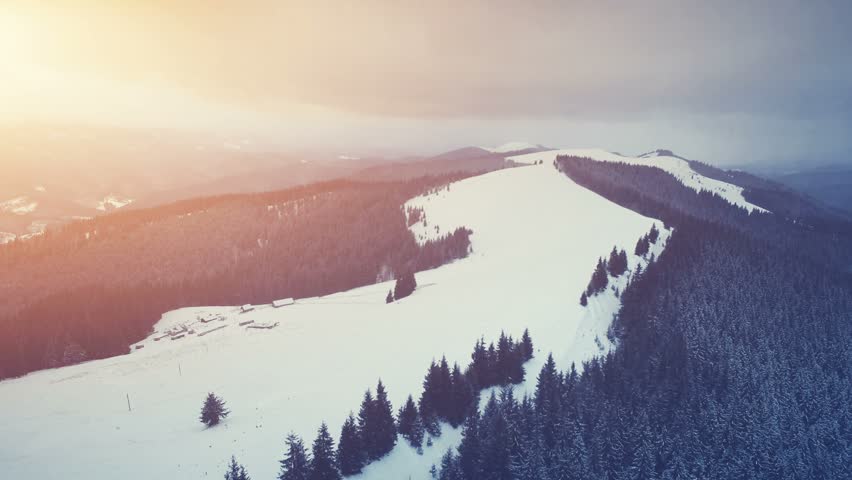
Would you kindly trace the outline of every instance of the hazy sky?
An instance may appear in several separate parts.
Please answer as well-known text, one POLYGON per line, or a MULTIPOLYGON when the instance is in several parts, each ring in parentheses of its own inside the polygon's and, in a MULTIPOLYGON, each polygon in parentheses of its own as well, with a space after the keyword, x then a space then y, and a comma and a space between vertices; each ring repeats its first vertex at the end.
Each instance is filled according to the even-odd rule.
POLYGON ((803 156, 840 157, 852 151, 852 2, 789 1, 703 2, 674 1, 450 2, 360 1, 356 2, 122 0, 2 0, 0 6, 0 122, 43 121, 208 130, 296 147, 317 146, 352 150, 387 149, 424 153, 470 144, 494 144, 516 139, 556 146, 598 146, 631 154, 659 147, 720 164, 803 156))

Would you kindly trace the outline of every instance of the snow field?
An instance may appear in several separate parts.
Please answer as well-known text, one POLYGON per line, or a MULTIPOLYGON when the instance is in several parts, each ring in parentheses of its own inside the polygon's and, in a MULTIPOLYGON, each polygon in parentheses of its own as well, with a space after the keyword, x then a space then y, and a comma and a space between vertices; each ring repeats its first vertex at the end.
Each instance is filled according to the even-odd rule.
MULTIPOLYGON (((467 365, 476 339, 496 340, 502 329, 517 339, 529 327, 537 356, 527 366, 527 382, 517 388, 528 393, 548 352, 552 351, 561 370, 610 348, 605 333, 619 302, 611 291, 592 298, 586 308, 579 306, 579 294, 585 289, 598 258, 608 255, 614 244, 632 254, 637 239, 649 231, 654 220, 626 210, 573 183, 545 160, 545 164, 504 170, 462 180, 435 194, 410 200, 409 206, 422 206, 428 226, 414 225, 411 230, 422 242, 430 236, 462 226, 473 229, 471 257, 417 275, 418 289, 409 297, 386 306, 384 297, 393 284, 386 282, 319 298, 298 299, 296 304, 278 309, 260 305, 252 312, 237 314, 237 307, 186 308, 166 313, 154 329, 160 334, 179 325, 196 323, 198 315, 223 315, 197 331, 222 324, 228 326, 202 337, 192 334, 177 340, 146 338, 145 347, 126 355, 32 374, 0 383, 0 464, 11 478, 68 479, 220 478, 232 454, 243 464, 253 478, 274 478, 277 474, 287 432, 294 431, 310 444, 321 421, 327 421, 335 439, 347 414, 358 409, 364 391, 382 377, 396 410, 410 393, 419 397, 422 379, 431 360, 446 354, 448 361, 467 365), (232 412, 222 425, 206 430, 197 418, 206 393, 221 395, 232 412), (250 330, 237 324, 247 319, 279 326, 269 330, 250 330)), ((360 479, 429 478, 428 468, 457 443, 461 433, 444 426, 444 434, 419 457, 401 438, 391 455, 367 468, 360 479)), ((642 260, 630 255, 631 269, 642 260)))

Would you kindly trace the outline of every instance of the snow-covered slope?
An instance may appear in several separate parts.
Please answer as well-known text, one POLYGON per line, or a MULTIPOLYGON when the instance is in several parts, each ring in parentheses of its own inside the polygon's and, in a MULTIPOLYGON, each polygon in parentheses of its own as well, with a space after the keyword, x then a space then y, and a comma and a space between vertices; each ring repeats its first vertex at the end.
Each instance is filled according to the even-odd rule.
POLYGON ((706 190, 717 194, 731 204, 744 208, 750 212, 754 211, 765 212, 766 210, 749 202, 744 198, 742 187, 700 175, 691 168, 688 162, 664 150, 659 150, 636 157, 625 156, 599 149, 561 149, 532 153, 508 158, 520 163, 533 163, 541 159, 544 163, 551 163, 559 155, 569 155, 588 158, 599 161, 618 162, 629 164, 651 166, 659 168, 671 174, 686 186, 698 191, 706 190))
MULTIPOLYGON (((423 207, 426 221, 412 227, 420 241, 463 224, 473 230, 471 257, 418 275, 418 288, 412 296, 387 305, 384 297, 393 284, 388 282, 319 298, 297 299, 296 304, 276 309, 266 305, 244 314, 235 307, 186 308, 165 314, 151 337, 129 355, 36 373, 0 383, 0 463, 9 478, 69 479, 221 478, 225 464, 233 453, 254 478, 275 478, 286 434, 292 430, 311 441, 321 420, 327 420, 335 438, 348 411, 358 409, 364 390, 382 377, 396 409, 409 393, 418 394, 429 361, 445 353, 449 361, 466 364, 476 338, 496 339, 502 329, 517 338, 528 327, 537 349, 527 371, 532 380, 549 352, 554 351, 560 369, 607 349, 605 332, 618 301, 610 292, 593 298, 586 309, 577 304, 599 256, 607 255, 614 245, 630 250, 655 221, 622 208, 577 185, 547 163, 502 170, 457 182, 433 195, 410 200, 409 205, 423 207), (211 391, 223 396, 233 414, 222 424, 206 431, 197 418, 204 396, 211 391), (156 338, 182 324, 195 332, 178 339, 156 338), (238 323, 249 320, 276 328, 250 329, 238 323), (201 322, 208 315, 220 315, 223 319, 201 322), (199 337, 199 333, 223 325, 227 326, 199 337)), ((402 442, 387 458, 367 468, 362 479, 430 478, 427 470, 460 436, 447 426, 442 437, 420 457, 402 442)))

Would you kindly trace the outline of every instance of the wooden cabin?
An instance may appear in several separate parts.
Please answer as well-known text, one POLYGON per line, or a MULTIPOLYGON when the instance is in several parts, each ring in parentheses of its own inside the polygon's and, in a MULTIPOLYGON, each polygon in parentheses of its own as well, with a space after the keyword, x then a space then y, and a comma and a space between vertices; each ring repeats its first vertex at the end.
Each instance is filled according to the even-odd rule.
POLYGON ((284 298, 286 299, 281 299, 273 301, 272 303, 273 307, 278 308, 286 306, 292 305, 296 302, 294 298, 284 298))

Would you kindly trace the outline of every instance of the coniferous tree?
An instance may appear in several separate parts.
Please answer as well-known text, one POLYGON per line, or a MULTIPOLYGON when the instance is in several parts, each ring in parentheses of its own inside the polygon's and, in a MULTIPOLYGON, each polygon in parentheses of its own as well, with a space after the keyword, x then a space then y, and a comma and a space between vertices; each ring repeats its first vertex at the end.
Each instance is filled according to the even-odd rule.
POLYGON ((438 477, 439 480, 467 480, 462 475, 460 471, 456 457, 453 454, 452 449, 448 449, 442 458, 440 474, 438 477))
POLYGON ((533 358, 534 354, 534 348, 532 340, 528 329, 525 329, 522 336, 520 345, 522 356, 523 361, 525 362, 533 358))
POLYGON ((398 432, 415 448, 421 448, 424 434, 424 428, 416 405, 411 395, 409 395, 407 400, 403 407, 400 408, 398 416, 398 432))
POLYGON ((386 298, 386 303, 392 303, 394 300, 394 298, 392 290, 389 290, 387 295, 386 298))
POLYGON ((424 379, 423 388, 419 402, 419 407, 420 415, 425 431, 432 437, 438 437, 441 433, 438 412, 436 391, 438 387, 438 368, 434 361, 430 365, 430 366, 424 379))
POLYGON ((397 434, 396 427, 393 415, 393 409, 384 386, 381 380, 379 380, 376 389, 375 405, 373 409, 373 420, 375 427, 371 429, 375 432, 375 437, 374 450, 370 456, 371 459, 379 459, 391 451, 396 443, 397 434))
POLYGON ((495 480, 511 480, 512 476, 511 468, 510 441, 510 433, 506 418, 498 404, 495 396, 492 391, 492 395, 483 412, 480 428, 482 435, 481 451, 482 473, 482 479, 495 480))
POLYGON ((361 446, 364 452, 365 464, 374 459, 374 455, 377 450, 376 444, 377 435, 375 417, 375 401, 369 388, 365 393, 358 416, 358 434, 361 440, 361 446))
POLYGON ((309 464, 311 469, 307 480, 341 480, 341 475, 337 468, 335 451, 334 446, 334 441, 328 430, 327 425, 323 422, 318 431, 317 437, 314 442, 312 448, 312 454, 309 464))
POLYGON ((475 404, 472 411, 466 418, 462 432, 462 439, 459 445, 458 450, 459 454, 458 459, 459 467, 465 480, 483 480, 481 442, 479 427, 480 414, 477 406, 475 404))
POLYGON ((646 235, 639 239, 635 248, 635 254, 639 256, 643 256, 647 254, 650 248, 648 236, 646 235))
POLYGON ((618 277, 626 272, 628 267, 627 255, 625 251, 617 251, 616 247, 613 247, 608 263, 608 269, 610 274, 614 277, 618 277))
POLYGON ((220 423, 220 421, 229 415, 230 411, 225 406, 225 402, 214 394, 213 393, 209 393, 205 400, 200 417, 200 421, 210 427, 214 426, 220 423))
POLYGON ((649 243, 654 244, 655 244, 659 236, 659 231, 657 228, 656 223, 654 223, 648 235, 648 239, 649 243))
POLYGON ((417 285, 414 273, 409 271, 402 274, 396 281, 393 293, 394 299, 398 300, 406 297, 412 294, 416 288, 417 285))
POLYGON ((360 473, 364 465, 365 454, 354 415, 351 412, 349 416, 345 421, 342 427, 337 452, 337 462, 340 472, 344 477, 354 475, 360 473))
POLYGON ((245 469, 242 465, 238 464, 234 456, 232 456, 231 460, 228 466, 228 468, 224 476, 225 480, 251 480, 245 469))
POLYGON ((475 399, 474 391, 467 378, 462 372, 458 364, 454 364, 451 376, 451 387, 452 395, 450 403, 452 407, 449 414, 448 422, 455 428, 462 424, 465 417, 469 412, 475 399))
POLYGON ((588 304, 588 299, 586 291, 583 291, 580 298, 580 302, 581 306, 587 306, 588 304))
POLYGON ((590 296, 603 291, 608 286, 608 277, 607 264, 604 259, 600 258, 594 271, 586 292, 590 296))
POLYGON ((308 453, 301 438, 294 433, 290 433, 285 440, 286 449, 284 459, 280 461, 281 466, 281 470, 278 477, 279 480, 307 480, 310 471, 309 466, 308 453))

